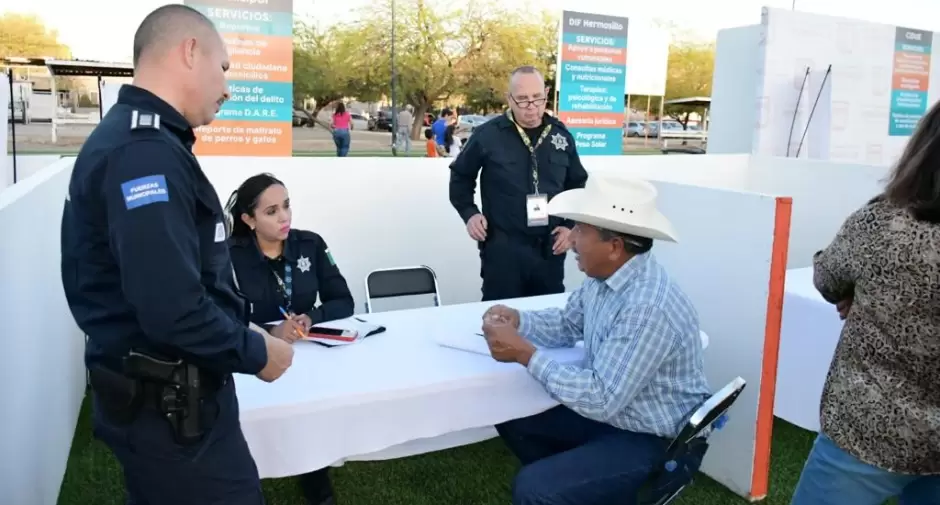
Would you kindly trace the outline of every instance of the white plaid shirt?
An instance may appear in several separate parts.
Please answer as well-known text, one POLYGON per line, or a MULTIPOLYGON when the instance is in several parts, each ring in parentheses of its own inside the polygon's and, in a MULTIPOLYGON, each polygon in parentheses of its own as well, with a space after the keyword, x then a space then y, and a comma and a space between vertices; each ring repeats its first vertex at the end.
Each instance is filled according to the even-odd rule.
POLYGON ((581 366, 558 363, 543 352, 536 351, 528 365, 529 371, 556 400, 585 417, 623 429, 671 438, 676 436, 687 414, 711 394, 704 373, 703 352, 697 313, 689 300, 649 252, 632 258, 607 280, 588 279, 569 297, 566 307, 520 312, 520 334, 539 347, 570 347, 580 340, 584 341, 585 359, 581 366))

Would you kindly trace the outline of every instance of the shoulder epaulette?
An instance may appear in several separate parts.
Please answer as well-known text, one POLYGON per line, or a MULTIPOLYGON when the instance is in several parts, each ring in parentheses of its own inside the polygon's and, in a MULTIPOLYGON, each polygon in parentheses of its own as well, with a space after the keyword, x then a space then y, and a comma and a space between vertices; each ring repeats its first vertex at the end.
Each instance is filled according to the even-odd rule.
POLYGON ((153 129, 160 130, 160 115, 155 113, 147 112, 141 112, 137 110, 132 110, 131 119, 131 130, 146 129, 153 129))

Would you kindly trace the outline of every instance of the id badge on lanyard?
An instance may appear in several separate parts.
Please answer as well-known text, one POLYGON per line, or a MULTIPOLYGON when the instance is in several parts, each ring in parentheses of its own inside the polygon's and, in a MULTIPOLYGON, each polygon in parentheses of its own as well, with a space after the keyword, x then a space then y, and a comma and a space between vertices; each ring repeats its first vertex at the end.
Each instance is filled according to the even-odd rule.
POLYGON ((272 267, 272 272, 277 282, 284 300, 284 309, 290 314, 292 314, 292 269, 290 265, 285 262, 284 269, 284 276, 283 278, 275 272, 272 267))
POLYGON ((507 116, 513 124, 530 154, 530 165, 532 170, 533 188, 533 193, 526 196, 526 204, 527 226, 532 227, 545 226, 549 224, 548 201, 547 195, 539 193, 539 182, 538 165, 536 153, 538 148, 551 131, 552 125, 546 125, 534 146, 526 133, 515 121, 511 111, 507 110, 507 116))

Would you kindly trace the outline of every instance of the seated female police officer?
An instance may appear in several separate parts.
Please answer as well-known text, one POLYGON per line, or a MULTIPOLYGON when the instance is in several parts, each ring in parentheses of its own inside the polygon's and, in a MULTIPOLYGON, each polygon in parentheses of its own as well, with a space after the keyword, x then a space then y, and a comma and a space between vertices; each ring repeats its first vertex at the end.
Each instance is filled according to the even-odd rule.
MULTIPOLYGON (((335 263, 323 238, 315 232, 291 229, 291 211, 288 193, 283 183, 270 174, 259 174, 246 180, 230 197, 227 207, 232 219, 231 258, 239 288, 251 303, 251 321, 266 328, 273 336, 292 342, 298 339, 298 331, 305 333, 311 326, 320 322, 348 317, 354 313, 354 301, 346 282, 335 263), (280 310, 288 312, 291 318, 287 321, 280 310), (316 307, 318 294, 321 304, 316 307)), ((307 502, 312 505, 333 504, 332 491, 327 468, 300 476, 300 482, 307 502)))

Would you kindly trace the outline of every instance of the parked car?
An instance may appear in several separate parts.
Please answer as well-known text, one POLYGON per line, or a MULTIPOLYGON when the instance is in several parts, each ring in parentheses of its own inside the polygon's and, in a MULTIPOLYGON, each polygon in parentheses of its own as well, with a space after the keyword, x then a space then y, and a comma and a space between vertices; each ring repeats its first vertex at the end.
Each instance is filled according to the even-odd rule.
POLYGON ((314 126, 314 122, 311 115, 307 111, 300 109, 293 109, 293 126, 297 127, 310 126, 314 126))
POLYGON ((658 123, 637 121, 629 121, 624 128, 624 137, 644 137, 657 138, 659 127, 658 123))
POLYGON ((365 115, 358 113, 351 113, 351 117, 350 130, 369 130, 369 119, 365 115))
POLYGON ((369 118, 367 128, 371 131, 392 131, 392 121, 391 112, 386 110, 379 110, 374 117, 369 118))

